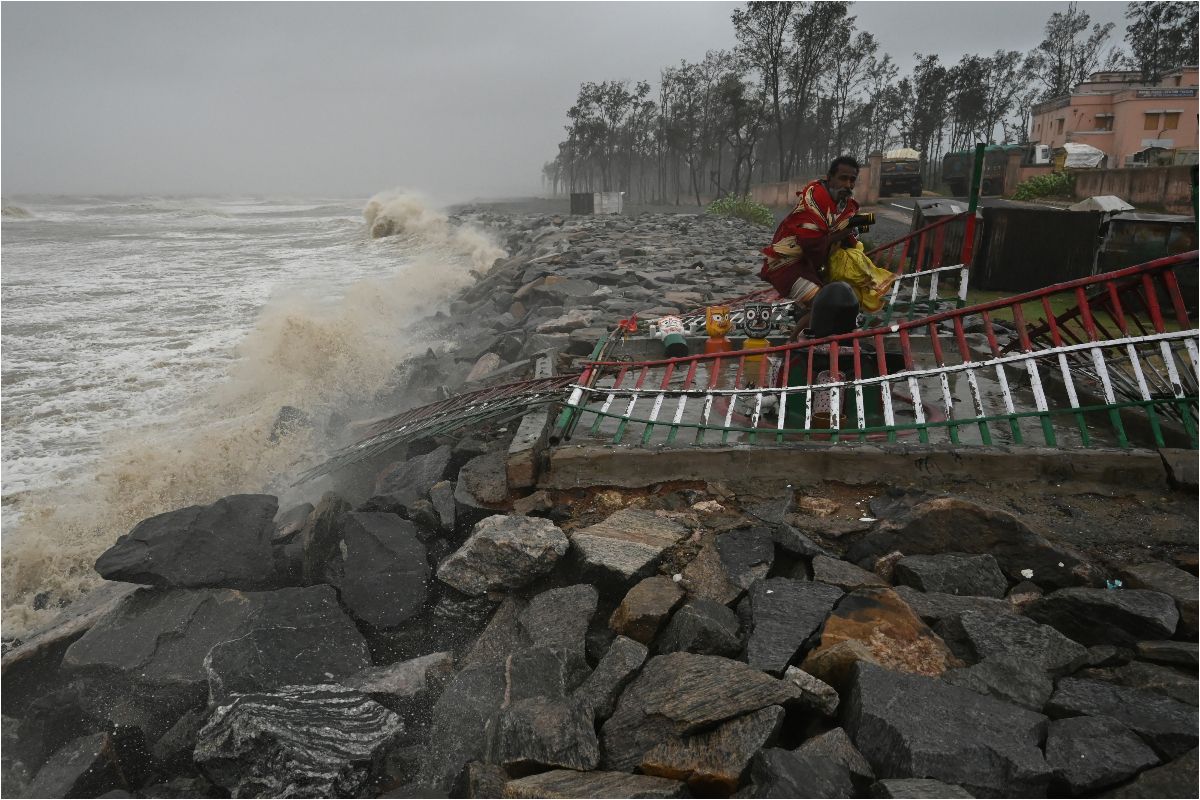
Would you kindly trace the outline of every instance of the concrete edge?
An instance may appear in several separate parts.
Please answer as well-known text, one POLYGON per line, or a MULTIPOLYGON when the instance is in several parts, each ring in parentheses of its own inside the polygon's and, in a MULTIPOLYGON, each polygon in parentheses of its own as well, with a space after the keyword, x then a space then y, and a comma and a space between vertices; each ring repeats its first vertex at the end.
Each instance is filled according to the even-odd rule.
POLYGON ((806 444, 775 446, 695 447, 671 449, 585 445, 560 445, 549 450, 549 468, 539 476, 538 488, 565 489, 604 485, 635 488, 672 481, 757 480, 782 480, 801 485, 828 481, 856 485, 884 482, 912 486, 944 486, 949 483, 996 484, 1069 483, 1072 491, 1167 488, 1168 474, 1161 454, 1154 450, 1067 450, 991 447, 949 448, 924 445, 873 445, 848 443, 835 445, 806 444))

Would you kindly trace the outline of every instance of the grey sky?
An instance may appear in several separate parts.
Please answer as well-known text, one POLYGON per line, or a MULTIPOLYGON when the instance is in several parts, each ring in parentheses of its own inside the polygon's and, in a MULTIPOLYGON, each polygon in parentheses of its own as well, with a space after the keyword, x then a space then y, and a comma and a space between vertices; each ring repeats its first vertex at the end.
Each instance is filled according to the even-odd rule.
MULTIPOLYGON (((269 193, 368 196, 381 188, 415 188, 442 200, 539 192, 540 167, 556 153, 566 114, 582 82, 629 78, 656 81, 661 68, 735 45, 729 14, 739 3, 26 3, 2 3, 2 176, 4 193, 269 193)), ((952 64, 964 53, 1033 48, 1040 40, 1045 19, 1066 2, 859 2, 852 8, 861 28, 873 32, 905 72, 912 68, 912 52, 937 53, 952 64)), ((1114 42, 1124 38, 1124 2, 1081 3, 1095 21, 1117 23, 1114 42)))

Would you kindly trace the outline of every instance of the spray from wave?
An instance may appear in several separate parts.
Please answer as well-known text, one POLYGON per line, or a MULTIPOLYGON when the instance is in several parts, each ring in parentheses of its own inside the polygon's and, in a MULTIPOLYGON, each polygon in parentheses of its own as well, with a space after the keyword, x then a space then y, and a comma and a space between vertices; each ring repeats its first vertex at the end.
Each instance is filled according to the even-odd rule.
POLYGON ((4 636, 18 636, 53 616, 59 606, 99 581, 92 567, 96 557, 141 519, 187 505, 209 503, 227 494, 264 492, 279 495, 282 504, 312 499, 288 488, 295 473, 321 460, 337 442, 328 441, 322 422, 334 414, 348 416, 381 413, 372 402, 402 360, 432 344, 423 337, 418 320, 472 282, 471 270, 485 269, 505 253, 481 230, 456 226, 411 195, 389 191, 370 200, 364 213, 370 229, 385 221, 407 237, 405 253, 417 252, 415 259, 390 276, 363 280, 350 286, 338 300, 329 303, 317 286, 275 299, 262 310, 253 329, 238 346, 226 379, 193 400, 173 425, 130 429, 108 442, 95 474, 88 480, 45 492, 30 492, 20 500, 20 523, 5 535, 3 558, 4 636), (284 406, 290 406, 314 424, 296 426, 282 436, 276 424, 284 406))

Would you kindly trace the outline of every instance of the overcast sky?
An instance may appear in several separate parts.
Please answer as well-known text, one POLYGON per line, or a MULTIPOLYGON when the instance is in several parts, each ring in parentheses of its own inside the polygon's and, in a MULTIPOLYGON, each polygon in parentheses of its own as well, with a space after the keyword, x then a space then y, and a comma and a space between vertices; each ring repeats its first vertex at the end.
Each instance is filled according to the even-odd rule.
MULTIPOLYGON (((538 193, 541 165, 556 154, 568 109, 583 81, 657 79, 661 68, 735 45, 729 14, 739 3, 564 3, 2 3, 2 21, 2 181, 4 193, 312 194, 361 196, 396 187, 416 189, 444 201, 538 193)), ((1026 50, 1036 47, 1049 14, 1066 9, 1066 2, 858 2, 852 11, 907 73, 914 51, 939 54, 949 64, 968 52, 989 53, 998 48, 1026 50)), ((1081 2, 1094 21, 1115 22, 1114 41, 1124 38, 1124 3, 1081 2)))

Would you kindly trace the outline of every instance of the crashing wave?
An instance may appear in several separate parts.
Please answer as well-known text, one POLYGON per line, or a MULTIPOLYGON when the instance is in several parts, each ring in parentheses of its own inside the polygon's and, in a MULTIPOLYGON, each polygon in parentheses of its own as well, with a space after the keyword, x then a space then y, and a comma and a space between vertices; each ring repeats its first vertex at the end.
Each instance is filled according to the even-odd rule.
POLYGON ((430 207, 426 200, 415 194, 398 190, 379 192, 369 200, 362 212, 371 238, 382 238, 402 235, 414 238, 436 246, 443 246, 469 256, 478 270, 486 271, 496 259, 505 256, 504 251, 487 235, 472 226, 453 226, 446 215, 430 207))

